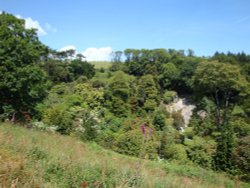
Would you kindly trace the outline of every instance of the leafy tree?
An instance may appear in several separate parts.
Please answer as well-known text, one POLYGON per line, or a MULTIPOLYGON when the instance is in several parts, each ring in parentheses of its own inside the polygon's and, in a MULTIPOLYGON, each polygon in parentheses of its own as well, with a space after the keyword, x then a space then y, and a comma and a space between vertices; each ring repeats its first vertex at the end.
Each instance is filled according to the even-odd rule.
POLYGON ((183 93, 192 93, 193 91, 193 85, 192 78, 196 70, 197 65, 200 60, 197 58, 191 57, 192 58, 188 57, 189 58, 180 64, 176 64, 176 65, 179 70, 179 74, 177 79, 175 85, 174 84, 176 90, 183 93))
POLYGON ((50 80, 54 83, 69 82, 73 81, 73 75, 70 67, 68 62, 63 62, 58 60, 52 59, 51 58, 44 62, 42 62, 41 66, 47 73, 49 80, 50 80))
POLYGON ((156 106, 157 106, 158 100, 158 90, 156 84, 152 75, 148 74, 148 75, 143 76, 139 79, 138 84, 138 92, 139 104, 144 107, 145 110, 149 111, 153 111, 156 106))
POLYGON ((75 85, 74 89, 74 93, 80 96, 83 103, 87 104, 91 109, 98 109, 102 108, 102 105, 104 101, 103 92, 103 90, 101 89, 96 89, 92 87, 89 84, 85 83, 81 83, 76 85, 75 85))
POLYGON ((205 94, 208 96, 212 97, 215 102, 216 106, 216 122, 218 127, 224 123, 227 119, 228 113, 228 109, 230 105, 237 96, 246 94, 247 90, 248 84, 245 78, 241 73, 241 70, 239 66, 229 64, 221 63, 215 61, 211 62, 206 62, 200 63, 197 69, 193 78, 193 83, 194 89, 198 92, 205 94), (222 108, 224 111, 223 115, 221 112, 222 108))
POLYGON ((163 131, 163 130, 166 125, 165 114, 159 111, 156 111, 153 118, 153 124, 156 130, 159 131, 163 131))
POLYGON ((171 86, 173 86, 179 75, 179 71, 173 63, 166 63, 168 64, 164 64, 162 69, 162 73, 159 77, 160 83, 162 87, 162 88, 167 89, 171 86))
POLYGON ((79 76, 85 76, 89 79, 93 77, 95 74, 95 72, 94 65, 91 64, 85 61, 84 62, 80 56, 79 58, 72 60, 70 64, 69 65, 71 69, 70 69, 72 73, 76 80, 79 76))
POLYGON ((105 94, 104 94, 106 101, 106 105, 111 111, 112 112, 118 116, 125 116, 128 114, 129 110, 129 106, 128 102, 131 92, 131 85, 134 79, 133 77, 128 75, 121 71, 116 71, 118 72, 115 72, 108 85, 109 86, 105 88, 105 94))
POLYGON ((122 57, 123 53, 122 51, 114 51, 116 52, 112 52, 112 62, 114 62, 118 63, 122 61, 122 57))
POLYGON ((38 67, 40 60, 46 58, 47 48, 40 42, 34 29, 25 29, 24 25, 25 23, 23 19, 19 19, 12 15, 3 12, 0 16, 0 91, 0 114, 5 114, 6 118, 12 116, 14 121, 15 117, 24 117, 24 114, 33 114, 35 105, 45 97, 48 84, 45 72, 38 67))

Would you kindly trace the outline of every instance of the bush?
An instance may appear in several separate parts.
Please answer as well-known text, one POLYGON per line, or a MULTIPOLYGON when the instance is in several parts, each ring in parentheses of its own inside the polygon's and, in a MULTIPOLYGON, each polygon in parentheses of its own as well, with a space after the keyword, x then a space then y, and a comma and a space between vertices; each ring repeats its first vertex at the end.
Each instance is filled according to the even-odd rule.
POLYGON ((72 128, 72 116, 63 106, 59 105, 56 105, 46 110, 43 117, 43 121, 44 123, 52 126, 56 126, 57 127, 57 131, 63 134, 68 134, 71 132, 72 128))
POLYGON ((166 126, 165 115, 162 113, 158 111, 156 111, 154 116, 153 119, 153 124, 157 131, 163 131, 164 127, 166 126))
POLYGON ((187 147, 187 151, 189 159, 195 163, 203 167, 207 168, 211 168, 212 166, 213 156, 215 152, 216 148, 216 144, 214 140, 203 137, 194 136, 192 140, 191 139, 187 139, 185 140, 185 144, 187 147))
POLYGON ((232 160, 234 165, 240 172, 241 178, 247 181, 250 181, 250 136, 246 136, 238 140, 237 146, 235 147, 233 151, 232 160))
POLYGON ((166 105, 167 104, 173 101, 174 99, 177 95, 178 94, 174 91, 166 91, 163 96, 163 101, 166 105))
POLYGON ((144 158, 146 157, 151 159, 155 159, 157 156, 157 143, 155 143, 150 135, 146 135, 145 137, 141 131, 142 130, 137 129, 126 132, 125 134, 121 134, 117 139, 116 146, 115 150, 120 153, 128 155, 131 155, 144 158))
POLYGON ((182 162, 186 162, 187 160, 187 156, 185 148, 182 144, 170 144, 172 145, 168 145, 168 147, 166 147, 163 154, 164 158, 171 160, 174 160, 182 162))

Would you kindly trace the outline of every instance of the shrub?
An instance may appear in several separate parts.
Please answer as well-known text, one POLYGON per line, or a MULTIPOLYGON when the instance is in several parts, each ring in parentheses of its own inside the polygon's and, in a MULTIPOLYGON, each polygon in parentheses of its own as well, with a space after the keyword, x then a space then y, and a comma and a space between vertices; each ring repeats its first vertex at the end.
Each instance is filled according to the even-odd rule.
POLYGON ((157 157, 157 144, 149 134, 145 136, 139 129, 135 129, 127 132, 125 134, 121 134, 117 139, 116 146, 115 150, 120 153, 128 155, 131 155, 139 157, 147 157, 151 159, 153 159, 157 157))
POLYGON ((166 91, 163 96, 163 101, 166 105, 167 104, 173 101, 174 99, 177 95, 178 94, 174 91, 166 91))
POLYGON ((213 158, 212 157, 214 154, 216 146, 216 144, 214 140, 203 137, 194 136, 192 140, 191 139, 187 139, 185 140, 185 144, 187 147, 187 151, 189 159, 193 161, 195 163, 203 167, 207 168, 211 168, 212 166, 212 162, 213 158))
POLYGON ((166 147, 163 154, 164 158, 171 160, 177 160, 175 161, 186 162, 187 160, 187 156, 186 151, 184 146, 180 144, 170 144, 172 145, 168 145, 168 147, 166 147))
POLYGON ((166 125, 165 116, 164 114, 158 111, 156 111, 154 116, 153 119, 153 124, 157 131, 162 131, 166 125))
POLYGON ((62 106, 60 105, 56 105, 46 110, 44 114, 43 121, 46 124, 53 126, 57 126, 59 128, 57 129, 60 133, 64 134, 68 134, 71 132, 72 128, 72 115, 62 106))

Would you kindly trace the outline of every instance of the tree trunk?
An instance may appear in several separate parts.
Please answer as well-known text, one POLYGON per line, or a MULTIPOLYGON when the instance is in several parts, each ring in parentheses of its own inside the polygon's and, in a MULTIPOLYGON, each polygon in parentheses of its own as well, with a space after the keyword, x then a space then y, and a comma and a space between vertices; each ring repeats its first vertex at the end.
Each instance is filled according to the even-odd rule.
POLYGON ((220 103, 218 95, 218 91, 220 90, 216 89, 215 94, 216 108, 216 120, 217 128, 220 128, 221 122, 221 118, 220 107, 220 103))

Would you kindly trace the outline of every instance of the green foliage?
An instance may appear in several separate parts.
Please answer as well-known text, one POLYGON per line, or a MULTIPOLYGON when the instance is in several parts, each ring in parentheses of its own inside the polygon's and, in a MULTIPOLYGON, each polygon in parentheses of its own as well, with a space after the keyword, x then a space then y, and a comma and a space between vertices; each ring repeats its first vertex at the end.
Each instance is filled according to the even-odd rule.
POLYGON ((68 82, 73 81, 73 76, 70 69, 69 64, 68 62, 62 62, 58 60, 52 59, 47 60, 49 61, 42 62, 41 66, 46 72, 48 76, 49 80, 50 80, 54 83, 68 82))
POLYGON ((173 155, 171 153, 170 155, 170 150, 167 150, 171 147, 176 144, 179 144, 183 142, 181 140, 180 142, 179 134, 175 129, 170 126, 167 126, 160 134, 160 141, 159 152, 159 156, 162 158, 171 160, 173 155))
POLYGON ((155 111, 153 119, 153 124, 156 130, 159 131, 163 131, 166 125, 166 119, 165 114, 159 111, 155 111))
POLYGON ((162 73, 159 77, 159 78, 162 88, 166 89, 170 87, 171 86, 173 86, 179 75, 179 71, 173 63, 166 63, 168 64, 164 64, 162 69, 162 73))
POLYGON ((196 119, 194 119, 192 120, 197 122, 191 122, 196 124, 191 126, 194 126, 194 131, 199 135, 204 136, 208 136, 212 134, 216 129, 216 125, 215 127, 213 119, 210 116, 210 115, 207 114, 204 118, 196 119))
POLYGON ((148 74, 148 75, 143 76, 139 79, 138 84, 138 93, 139 105, 140 105, 147 111, 152 111, 157 107, 158 101, 158 92, 156 84, 152 75, 148 74))
POLYGON ((137 129, 126 132, 125 134, 118 135, 120 136, 117 139, 116 147, 115 151, 116 151, 123 154, 136 156, 138 157, 154 159, 157 155, 156 144, 153 140, 153 135, 149 136, 151 135, 144 136, 140 129, 137 129))
POLYGON ((250 125, 244 118, 238 117, 236 118, 234 118, 229 122, 233 128, 235 133, 236 133, 237 137, 244 137, 250 135, 250 125))
POLYGON ((85 76, 89 79, 93 77, 95 73, 94 65, 90 65, 92 64, 85 62, 87 61, 82 61, 82 60, 78 58, 74 60, 69 64, 69 65, 71 69, 70 69, 76 80, 79 76, 85 76))
POLYGON ((215 152, 216 148, 216 143, 212 139, 199 137, 198 136, 194 136, 193 139, 186 139, 185 142, 186 147, 187 145, 187 150, 188 158, 195 163, 203 167, 207 168, 211 168, 213 164, 213 156, 215 152))
POLYGON ((170 160, 174 160, 178 161, 182 163, 185 163, 187 160, 187 156, 185 148, 182 144, 170 144, 169 146, 168 144, 168 148, 167 146, 163 152, 165 153, 162 153, 165 159, 170 160))
POLYGON ((0 63, 0 93, 1 97, 0 102, 0 114, 5 114, 5 119, 15 115, 20 118, 24 118, 24 113, 33 114, 35 105, 45 97, 48 86, 45 73, 37 66, 41 58, 46 55, 46 48, 39 40, 34 30, 30 29, 25 29, 24 24, 24 20, 19 19, 9 14, 3 13, 0 16, 0 63))
POLYGON ((244 111, 240 106, 236 105, 236 107, 235 105, 232 111, 232 115, 235 116, 244 117, 246 115, 244 111))
POLYGON ((134 77, 128 75, 123 72, 119 71, 115 73, 114 74, 111 78, 107 88, 106 87, 104 92, 105 92, 104 96, 107 101, 106 105, 108 109, 112 112, 117 116, 120 117, 127 116, 130 110, 130 107, 128 103, 128 100, 131 93, 131 85, 134 80, 134 77))
POLYGON ((193 84, 192 77, 193 77, 196 70, 197 66, 201 60, 199 58, 195 58, 191 57, 193 58, 187 58, 186 61, 182 62, 183 63, 177 64, 177 65, 180 71, 178 79, 176 85, 175 83, 175 88, 179 91, 181 91, 185 93, 192 93, 193 89, 193 84))
POLYGON ((80 83, 82 84, 77 84, 74 88, 74 93, 80 96, 81 97, 81 101, 87 104, 90 108, 95 109, 93 108, 100 109, 104 101, 104 93, 102 89, 98 89, 92 88, 90 84, 86 83, 80 83))
POLYGON ((61 105, 57 105, 47 109, 44 113, 43 118, 43 122, 51 126, 56 126, 58 131, 63 134, 68 134, 71 132, 72 128, 72 114, 71 114, 68 112, 66 107, 61 105))
POLYGON ((232 162, 235 166, 240 172, 240 174, 243 180, 250 181, 250 144, 250 137, 249 135, 247 136, 242 138, 238 140, 237 146, 234 148, 232 158, 232 162))
POLYGON ((99 130, 99 126, 98 125, 100 122, 100 120, 98 116, 99 115, 98 112, 92 111, 85 109, 83 109, 79 107, 80 108, 73 108, 71 109, 71 113, 74 114, 74 118, 73 125, 74 129, 73 130, 75 134, 79 136, 82 140, 94 140, 97 136, 99 130))
POLYGON ((163 96, 163 101, 166 105, 167 104, 173 101, 174 99, 177 95, 178 94, 174 91, 165 91, 164 95, 163 96))
POLYGON ((216 106, 215 101, 212 100, 205 96, 205 97, 202 98, 199 104, 200 109, 205 110, 206 113, 211 114, 215 111, 216 106))
POLYGON ((215 155, 214 158, 215 163, 215 167, 217 170, 221 170, 231 172, 229 171, 233 169, 232 160, 232 154, 235 144, 235 136, 234 134, 232 125, 228 124, 224 124, 220 131, 220 134, 215 155))
POLYGON ((236 92, 245 92, 244 88, 246 85, 246 81, 245 77, 241 74, 241 71, 239 66, 222 63, 216 62, 203 62, 198 65, 197 69, 193 78, 195 88, 207 93, 212 93, 218 90, 221 92, 229 92, 227 91, 236 92))
MULTIPOLYGON (((62 51, 58 52, 47 48, 38 39, 34 29, 25 29, 25 21, 5 13, 1 13, 0 21, 0 119, 13 121, 25 119, 31 121, 31 117, 36 119, 27 126, 39 130, 62 133, 77 137, 85 141, 94 141, 103 146, 123 154, 152 159, 161 158, 186 163, 190 160, 194 163, 206 168, 213 168, 240 175, 244 179, 249 180, 248 168, 249 164, 249 149, 248 138, 250 133, 249 122, 250 108, 249 104, 250 56, 243 53, 235 54, 216 53, 212 58, 195 57, 193 50, 188 50, 187 55, 184 50, 164 49, 127 49, 123 52, 119 51, 113 53, 113 63, 105 62, 87 63, 81 54, 76 55, 74 50, 62 51), (188 128, 180 132, 184 127, 184 121, 180 111, 172 113, 167 112, 166 107, 177 95, 191 97, 196 103, 197 107, 188 128), (146 126, 143 134, 139 129, 140 125, 146 126), (122 62, 123 53, 126 59, 122 62), (47 91, 50 85, 52 81, 52 87, 47 91)), ((130 171, 119 176, 119 181, 111 178, 118 172, 113 167, 108 168, 98 165, 88 165, 84 163, 71 164, 72 160, 62 163, 56 160, 50 162, 50 157, 45 150, 38 147, 28 147, 24 155, 32 161, 43 161, 44 167, 41 182, 45 180, 49 187, 78 187, 87 182, 90 188, 98 180, 96 187, 111 187, 142 186, 143 179, 141 174, 137 172, 136 176, 132 176, 130 171), (119 184, 120 179, 124 182, 119 184), (108 178, 104 179, 103 174, 108 178)), ((194 177, 198 174, 187 167, 181 171, 189 177, 194 177)), ((93 147, 98 152, 103 152, 96 143, 93 147)), ((17 170, 23 177, 29 176, 17 170)), ((148 183, 146 187, 153 187, 148 183)), ((37 187, 34 183, 31 187, 37 187)), ((14 180, 9 178, 10 183, 14 180)), ((72 143, 68 144, 73 147, 72 143)))

